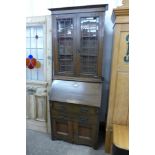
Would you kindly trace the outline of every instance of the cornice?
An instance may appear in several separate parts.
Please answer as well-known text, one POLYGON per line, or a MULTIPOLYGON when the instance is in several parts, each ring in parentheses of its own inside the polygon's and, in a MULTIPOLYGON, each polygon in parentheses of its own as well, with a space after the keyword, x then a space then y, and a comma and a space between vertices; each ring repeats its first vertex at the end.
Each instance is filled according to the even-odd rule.
POLYGON ((129 4, 128 0, 123 0, 122 4, 123 2, 123 5, 118 7, 115 9, 113 9, 113 12, 111 17, 113 24, 117 16, 129 16, 129 4))

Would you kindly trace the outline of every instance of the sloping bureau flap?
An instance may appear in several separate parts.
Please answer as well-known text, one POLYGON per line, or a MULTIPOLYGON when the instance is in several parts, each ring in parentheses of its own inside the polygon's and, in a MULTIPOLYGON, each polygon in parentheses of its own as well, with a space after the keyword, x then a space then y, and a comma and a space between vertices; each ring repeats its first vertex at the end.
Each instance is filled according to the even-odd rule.
POLYGON ((54 80, 52 83, 50 94, 50 96, 49 100, 53 101, 64 102, 72 103, 77 104, 87 105, 91 106, 100 107, 101 103, 102 85, 101 83, 92 83, 82 82, 72 81, 58 80, 54 80))

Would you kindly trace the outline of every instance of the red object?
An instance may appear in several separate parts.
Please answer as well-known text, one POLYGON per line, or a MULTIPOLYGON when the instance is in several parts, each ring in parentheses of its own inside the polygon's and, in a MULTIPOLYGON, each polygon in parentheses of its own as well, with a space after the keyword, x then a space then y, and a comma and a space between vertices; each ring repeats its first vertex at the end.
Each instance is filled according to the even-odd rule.
POLYGON ((30 59, 28 58, 26 58, 26 66, 28 66, 30 62, 30 59))
POLYGON ((34 67, 36 65, 36 61, 37 62, 35 58, 33 58, 31 59, 31 63, 34 67))
POLYGON ((33 69, 35 66, 37 62, 35 58, 29 59, 30 58, 26 58, 26 65, 29 69, 33 69))
POLYGON ((35 67, 30 63, 28 66, 29 69, 33 69, 35 67))

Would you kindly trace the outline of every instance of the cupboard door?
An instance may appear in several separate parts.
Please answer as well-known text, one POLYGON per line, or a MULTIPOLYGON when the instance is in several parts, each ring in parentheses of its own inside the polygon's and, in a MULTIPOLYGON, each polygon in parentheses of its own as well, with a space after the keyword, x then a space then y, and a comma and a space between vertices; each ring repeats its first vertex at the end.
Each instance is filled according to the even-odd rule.
POLYGON ((96 77, 100 75, 100 67, 102 64, 100 60, 98 59, 101 58, 102 60, 102 56, 100 54, 102 53, 102 49, 100 46, 100 35, 102 32, 101 28, 102 22, 103 19, 101 19, 102 15, 101 13, 82 13, 78 15, 77 23, 78 25, 78 33, 77 33, 79 37, 78 37, 79 39, 77 53, 78 51, 78 73, 79 75, 96 77))
POLYGON ((53 139, 58 139, 70 142, 72 143, 73 141, 73 133, 72 126, 72 122, 68 121, 70 120, 65 119, 65 117, 63 116, 59 116, 63 118, 59 119, 61 118, 51 118, 52 128, 52 139, 55 140, 53 139))
MULTIPOLYGON (((98 138, 98 127, 99 125, 97 119, 93 119, 92 118, 92 117, 91 116, 90 120, 88 116, 79 116, 79 120, 77 120, 73 122, 74 136, 74 142, 77 144, 82 144, 92 146, 96 149, 97 148, 98 138), (92 120, 91 122, 91 118, 92 120)), ((96 117, 95 114, 93 117, 97 118, 96 117)))
POLYGON ((57 74, 66 75, 70 75, 74 74, 74 62, 75 54, 74 56, 75 46, 75 36, 76 22, 75 18, 73 14, 69 14, 67 15, 57 15, 52 18, 54 18, 53 27, 53 36, 54 54, 54 61, 55 73, 57 74))

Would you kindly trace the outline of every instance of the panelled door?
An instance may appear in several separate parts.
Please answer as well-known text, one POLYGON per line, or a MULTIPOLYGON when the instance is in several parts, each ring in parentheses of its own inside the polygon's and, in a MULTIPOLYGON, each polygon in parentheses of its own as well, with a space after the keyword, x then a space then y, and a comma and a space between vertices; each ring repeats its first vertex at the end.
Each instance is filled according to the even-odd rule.
POLYGON ((74 142, 77 144, 82 144, 87 145, 94 146, 95 150, 97 148, 98 140, 98 136, 95 135, 97 135, 96 133, 98 132, 96 126, 98 126, 97 122, 95 127, 95 124, 93 124, 94 122, 91 124, 92 123, 88 124, 86 119, 80 119, 79 122, 73 122, 74 139, 74 142))
POLYGON ((49 118, 49 114, 48 91, 48 86, 50 85, 51 81, 51 58, 50 45, 48 41, 49 39, 50 41, 50 37, 51 36, 46 33, 51 30, 49 29, 50 25, 50 16, 43 16, 41 17, 31 17, 27 18, 26 33, 26 57, 27 59, 30 55, 38 61, 39 61, 40 65, 40 66, 36 68, 30 69, 27 66, 26 71, 26 91, 27 89, 26 96, 26 108, 27 128, 30 129, 45 132, 50 132, 49 118))
POLYGON ((52 128, 52 139, 58 139, 67 141, 72 143, 73 141, 73 135, 72 122, 66 119, 64 115, 63 118, 61 114, 60 117, 61 118, 52 118, 52 125, 53 123, 52 128))
POLYGON ((114 110, 113 111, 113 123, 116 124, 120 124, 127 125, 129 120, 128 121, 129 109, 129 25, 127 24, 118 24, 116 25, 118 32, 117 30, 117 35, 120 37, 119 44, 117 59, 117 64, 115 70, 115 72, 113 72, 112 76, 115 76, 115 85, 112 85, 115 90, 115 97, 113 101, 115 106, 114 110))

